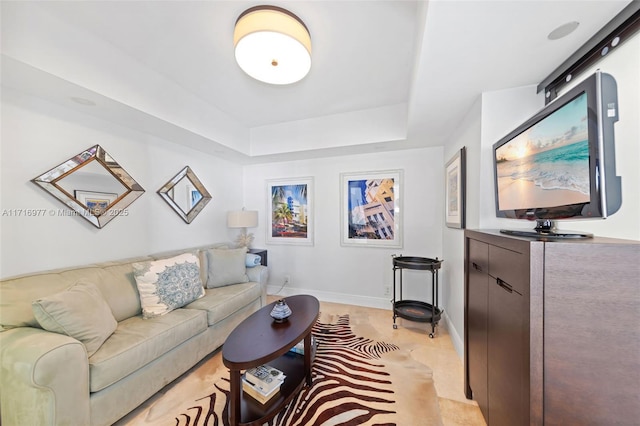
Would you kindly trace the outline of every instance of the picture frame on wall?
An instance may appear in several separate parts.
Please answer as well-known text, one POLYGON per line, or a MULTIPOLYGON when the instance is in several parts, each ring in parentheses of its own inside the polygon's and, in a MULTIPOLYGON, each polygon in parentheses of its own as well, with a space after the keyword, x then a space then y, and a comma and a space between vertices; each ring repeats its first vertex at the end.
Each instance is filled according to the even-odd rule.
POLYGON ((313 190, 313 177, 274 179, 267 181, 267 216, 266 221, 267 227, 266 244, 275 244, 313 245, 314 227, 313 190))
POLYGON ((188 203, 189 209, 193 208, 203 197, 199 190, 190 185, 188 187, 188 203))
POLYGON ((446 164, 445 169, 445 210, 446 226, 451 228, 464 229, 466 225, 466 157, 466 147, 462 147, 446 164))
POLYGON ((118 194, 85 190, 74 190, 74 196, 80 203, 84 204, 91 213, 96 216, 99 216, 105 212, 110 204, 114 202, 118 198, 118 194))
POLYGON ((403 243, 402 198, 402 184, 403 170, 387 170, 353 173, 340 173, 341 193, 341 246, 371 247, 401 248, 403 243))

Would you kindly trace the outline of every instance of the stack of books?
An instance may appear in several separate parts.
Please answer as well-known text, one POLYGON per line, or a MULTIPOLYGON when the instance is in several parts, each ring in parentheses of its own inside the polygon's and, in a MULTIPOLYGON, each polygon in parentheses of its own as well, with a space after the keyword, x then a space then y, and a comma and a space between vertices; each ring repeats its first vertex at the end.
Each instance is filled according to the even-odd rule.
POLYGON ((286 377, 282 371, 268 365, 262 365, 257 367, 247 370, 242 377, 243 392, 249 395, 260 403, 264 404, 270 400, 279 393, 280 388, 286 377))

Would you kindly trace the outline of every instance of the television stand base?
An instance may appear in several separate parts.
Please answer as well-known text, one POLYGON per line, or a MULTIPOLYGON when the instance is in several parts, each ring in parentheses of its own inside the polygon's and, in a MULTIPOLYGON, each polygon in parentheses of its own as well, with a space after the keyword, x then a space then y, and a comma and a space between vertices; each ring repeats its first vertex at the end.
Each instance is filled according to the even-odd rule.
POLYGON ((500 232, 508 235, 544 239, 582 239, 591 238, 594 236, 589 233, 574 232, 566 231, 558 231, 555 221, 548 219, 536 219, 536 225, 533 231, 517 230, 500 230, 500 232))
POLYGON ((580 239, 593 238, 593 234, 588 233, 555 231, 551 232, 526 231, 524 230, 511 230, 501 229, 500 232, 508 235, 532 238, 547 239, 580 239))

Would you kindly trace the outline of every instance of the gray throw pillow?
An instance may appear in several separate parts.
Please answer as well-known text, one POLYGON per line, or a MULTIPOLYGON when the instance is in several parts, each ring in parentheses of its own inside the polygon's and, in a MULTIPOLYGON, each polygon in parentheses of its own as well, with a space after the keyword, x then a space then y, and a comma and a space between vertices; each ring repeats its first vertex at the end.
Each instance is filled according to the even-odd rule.
POLYGON ((39 299, 32 302, 32 309, 36 319, 43 329, 53 332, 70 336, 82 342, 85 346, 89 357, 94 354, 107 339, 117 329, 117 322, 114 317, 109 306, 96 286, 91 283, 78 282, 63 292, 39 299))
POLYGON ((249 279, 246 273, 246 247, 235 249, 210 249, 207 251, 208 263, 208 275, 207 288, 212 288, 225 286, 233 284, 249 282, 249 279))

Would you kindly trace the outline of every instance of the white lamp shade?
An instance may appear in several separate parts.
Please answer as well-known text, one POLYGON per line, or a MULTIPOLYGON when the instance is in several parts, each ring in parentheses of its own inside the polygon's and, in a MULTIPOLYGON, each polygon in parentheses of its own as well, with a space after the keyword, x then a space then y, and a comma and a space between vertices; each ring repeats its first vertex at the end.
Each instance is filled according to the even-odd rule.
POLYGON ((290 12, 274 6, 258 6, 245 11, 237 20, 234 32, 234 41, 236 61, 244 72, 256 79, 271 84, 281 85, 294 83, 305 77, 311 68, 311 41, 309 33, 306 27, 299 18, 290 12))
POLYGON ((257 227, 258 223, 258 211, 252 211, 242 210, 240 211, 232 211, 228 212, 227 217, 227 224, 228 228, 250 228, 257 227))

